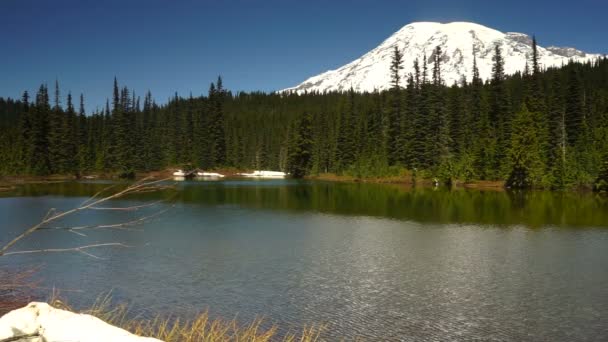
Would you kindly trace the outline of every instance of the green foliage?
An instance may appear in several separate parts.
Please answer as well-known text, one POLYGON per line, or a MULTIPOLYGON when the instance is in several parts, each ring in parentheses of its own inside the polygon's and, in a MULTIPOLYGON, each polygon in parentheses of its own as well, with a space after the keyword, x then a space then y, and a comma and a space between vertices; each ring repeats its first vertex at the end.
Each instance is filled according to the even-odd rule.
POLYGON ((599 192, 608 192, 608 154, 606 154, 603 159, 602 165, 598 176, 594 182, 594 191, 599 192))
POLYGON ((530 112, 525 104, 519 112, 517 112, 513 120, 512 126, 511 145, 508 152, 510 172, 506 185, 511 188, 527 188, 542 185, 544 170, 544 166, 542 162, 540 145, 534 119, 534 114, 530 112))
POLYGON ((140 98, 133 91, 114 82, 113 93, 104 110, 84 114, 84 97, 79 110, 75 110, 70 93, 63 101, 57 84, 55 102, 51 106, 47 85, 41 85, 33 101, 26 92, 20 100, 0 99, 0 175, 21 174, 44 175, 58 173, 80 175, 99 171, 129 177, 135 173, 189 164, 196 168, 219 168, 287 170, 296 176, 323 173, 345 174, 361 178, 394 177, 410 174, 418 178, 438 178, 442 182, 479 180, 507 180, 512 187, 548 187, 563 189, 600 183, 604 154, 608 153, 608 59, 585 64, 571 63, 561 68, 542 70, 537 64, 538 54, 531 56, 532 73, 505 76, 500 48, 495 49, 493 78, 485 84, 479 77, 475 57, 472 80, 447 87, 441 79, 442 51, 436 48, 432 55, 414 63, 414 74, 401 76, 398 50, 392 64, 392 90, 370 93, 342 92, 293 94, 231 93, 225 89, 220 78, 210 86, 209 93, 204 96, 183 98, 177 94, 164 105, 157 105, 149 92, 145 95, 140 108, 140 98))
POLYGON ((393 165, 394 166, 389 165, 388 160, 384 157, 380 155, 372 155, 365 157, 361 157, 346 170, 345 174, 352 177, 365 179, 376 178, 386 178, 399 176, 403 173, 404 169, 401 167, 393 165))
POLYGON ((312 122, 312 115, 308 114, 304 114, 302 118, 295 125, 289 146, 289 155, 287 164, 289 173, 295 178, 303 178, 308 172, 311 164, 313 143, 312 122))
POLYGON ((473 154, 469 153, 464 153, 457 159, 452 159, 446 160, 440 164, 435 175, 442 183, 451 184, 456 180, 464 181, 465 182, 474 180, 476 176, 475 169, 475 158, 473 154))

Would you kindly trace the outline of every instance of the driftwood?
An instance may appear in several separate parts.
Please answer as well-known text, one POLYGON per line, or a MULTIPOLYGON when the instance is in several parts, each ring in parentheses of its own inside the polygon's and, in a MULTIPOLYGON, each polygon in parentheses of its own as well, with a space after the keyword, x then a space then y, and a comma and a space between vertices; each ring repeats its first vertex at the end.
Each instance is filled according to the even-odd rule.
POLYGON ((116 185, 105 188, 92 196, 75 208, 62 212, 58 212, 52 208, 41 221, 35 225, 29 228, 9 242, 0 249, 0 256, 37 253, 68 252, 78 252, 94 258, 100 258, 86 251, 86 250, 100 247, 132 247, 125 244, 116 242, 89 245, 69 248, 57 248, 33 250, 15 251, 10 250, 16 243, 37 231, 44 230, 65 230, 83 236, 87 236, 81 231, 85 230, 108 229, 120 229, 129 230, 129 227, 140 224, 167 211, 168 208, 148 216, 141 217, 131 221, 114 224, 105 224, 84 226, 66 227, 50 227, 48 224, 75 213, 85 210, 135 211, 144 208, 150 207, 163 202, 162 200, 146 204, 126 207, 102 207, 100 205, 110 200, 120 198, 128 195, 146 193, 172 188, 159 184, 171 178, 150 181, 148 177, 129 186, 123 190, 101 198, 102 194, 115 187, 116 185))

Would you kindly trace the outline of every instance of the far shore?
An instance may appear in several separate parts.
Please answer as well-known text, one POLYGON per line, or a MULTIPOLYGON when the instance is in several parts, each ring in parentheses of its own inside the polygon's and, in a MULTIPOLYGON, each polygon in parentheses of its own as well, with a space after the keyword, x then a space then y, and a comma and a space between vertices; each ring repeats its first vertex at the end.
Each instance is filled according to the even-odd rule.
MULTIPOLYGON (((337 182, 369 183, 402 185, 409 187, 435 187, 435 180, 431 178, 414 178, 409 175, 403 176, 373 177, 358 177, 347 175, 340 175, 333 173, 321 173, 321 174, 305 176, 305 179, 314 180, 337 182)), ((115 180, 120 179, 113 174, 109 173, 92 173, 78 177, 74 175, 59 175, 37 176, 30 175, 14 176, 0 176, 0 192, 13 190, 16 186, 26 184, 44 184, 83 180, 115 180)), ((478 180, 465 182, 459 181, 455 181, 451 187, 458 188, 501 191, 505 190, 505 181, 492 181, 478 180)), ((160 179, 172 177, 172 173, 178 168, 172 168, 163 170, 137 173, 135 179, 152 178, 160 179)), ((245 169, 238 169, 231 168, 227 169, 214 169, 213 172, 217 172, 224 175, 228 178, 237 177, 239 173, 250 172, 253 170, 245 169)), ((439 183, 439 186, 446 185, 439 183)))
MULTIPOLYGON (((345 175, 339 175, 332 173, 321 173, 323 174, 307 176, 306 179, 327 181, 344 182, 374 183, 383 184, 398 184, 410 187, 435 187, 435 180, 431 178, 414 178, 409 175, 405 176, 375 177, 357 177, 345 175)), ((459 181, 453 181, 452 188, 461 188, 502 191, 505 190, 505 181, 489 181, 479 180, 477 181, 469 181, 465 182, 459 181)), ((439 182, 438 186, 446 185, 439 182)))

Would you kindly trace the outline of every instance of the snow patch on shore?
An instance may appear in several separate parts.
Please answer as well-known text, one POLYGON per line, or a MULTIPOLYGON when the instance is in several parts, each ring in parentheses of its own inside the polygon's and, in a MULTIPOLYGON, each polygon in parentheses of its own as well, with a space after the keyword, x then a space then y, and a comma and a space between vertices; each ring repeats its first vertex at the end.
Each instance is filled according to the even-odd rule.
POLYGON ((105 342, 109 341, 122 342, 156 342, 161 340, 137 336, 117 327, 111 325, 91 315, 73 313, 68 311, 54 308, 46 303, 33 302, 23 308, 12 311, 0 318, 0 340, 12 338, 24 337, 14 341, 32 342, 55 341, 94 342, 105 342))
POLYGON ((276 171, 258 170, 256 170, 252 173, 243 173, 237 174, 244 177, 265 178, 284 178, 288 175, 284 172, 276 171))

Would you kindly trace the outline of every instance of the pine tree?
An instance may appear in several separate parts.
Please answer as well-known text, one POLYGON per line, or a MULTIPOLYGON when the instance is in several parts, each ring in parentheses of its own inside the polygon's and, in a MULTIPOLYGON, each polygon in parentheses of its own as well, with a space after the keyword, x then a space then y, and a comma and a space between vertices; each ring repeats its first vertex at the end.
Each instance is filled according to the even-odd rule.
POLYGON ((289 149, 288 166, 288 170, 292 177, 297 178, 302 178, 308 173, 312 158, 313 138, 312 115, 308 114, 304 114, 302 118, 296 124, 289 149))
POLYGON ((513 123, 511 139, 511 145, 508 152, 510 171, 506 184, 509 188, 530 188, 541 184, 544 171, 544 166, 542 163, 542 153, 534 122, 534 114, 530 112, 525 104, 519 112, 516 113, 513 123))
POLYGON ((65 112, 62 117, 62 133, 64 140, 62 144, 62 153, 64 164, 61 173, 67 173, 78 174, 78 163, 77 159, 78 143, 78 136, 77 131, 78 119, 73 104, 71 92, 67 94, 67 107, 65 112))
MULTIPOLYGON (((541 72, 536 39, 537 38, 533 37, 532 44, 532 57, 531 55, 532 73, 530 78, 528 81, 530 84, 528 88, 529 90, 526 95, 526 102, 529 109, 532 112, 545 113, 545 103, 543 93, 542 83, 541 78, 541 72)), ((539 117, 538 120, 544 120, 544 117, 539 117)))
POLYGON ((61 105, 59 84, 57 80, 55 81, 54 102, 53 110, 49 112, 48 144, 49 160, 50 173, 65 173, 66 171, 67 163, 65 159, 66 155, 66 151, 65 144, 67 137, 64 130, 64 114, 61 105))
POLYGON ((391 89, 396 90, 401 89, 401 75, 400 73, 403 68, 403 55, 396 44, 393 51, 392 58, 390 66, 391 80, 391 89))
POLYGON ((558 189, 563 189, 569 186, 572 182, 572 170, 569 170, 569 164, 567 160, 570 157, 567 151, 566 120, 560 78, 556 75, 552 78, 551 91, 548 103, 548 121, 549 133, 547 153, 549 154, 548 163, 552 176, 552 187, 558 189))
POLYGON ((226 164, 226 146, 225 127, 224 104, 227 94, 224 88, 221 76, 218 76, 217 82, 217 86, 214 99, 214 118, 212 135, 215 146, 215 159, 214 161, 215 165, 222 166, 226 164))
POLYGON ((593 186, 594 191, 599 192, 608 192, 608 154, 607 152, 604 156, 600 170, 599 174, 594 183, 594 188, 593 186))
POLYGON ((448 96, 449 116, 449 129, 452 139, 452 151, 457 155, 464 153, 467 149, 467 137, 470 137, 471 133, 469 132, 470 124, 461 90, 455 83, 449 90, 448 96))
POLYGON ((424 168, 426 164, 425 143, 425 139, 424 137, 426 124, 425 107, 426 103, 425 98, 422 97, 422 89, 427 87, 424 83, 424 74, 421 76, 418 59, 414 60, 414 85, 408 88, 408 105, 407 110, 410 111, 410 117, 412 122, 411 149, 411 155, 409 158, 409 164, 413 169, 424 168))
POLYGON ((339 170, 343 171, 345 170, 354 163, 357 157, 355 152, 356 152, 357 145, 355 133, 356 129, 355 94, 353 89, 351 88, 348 94, 348 98, 343 105, 340 115, 336 153, 336 159, 339 170))
POLYGON ((420 83, 423 85, 427 83, 428 68, 427 63, 427 58, 426 51, 423 56, 422 82, 420 83))
POLYGON ((29 161, 30 169, 31 173, 37 175, 47 175, 50 171, 49 153, 48 152, 49 145, 48 141, 49 121, 49 114, 51 110, 49 102, 48 90, 45 85, 41 85, 36 96, 36 101, 32 115, 31 128, 31 149, 28 154, 32 158, 29 161))
POLYGON ((415 89, 419 89, 420 88, 421 80, 419 62, 417 57, 414 61, 413 67, 414 71, 414 87, 415 89))
POLYGON ((472 125, 472 134, 475 138, 470 140, 471 150, 472 148, 474 172, 477 177, 482 180, 487 180, 495 177, 494 167, 495 163, 496 147, 496 140, 495 129, 490 120, 489 110, 490 106, 488 97, 488 93, 484 88, 483 82, 480 76, 477 64, 476 53, 473 56, 473 72, 470 89, 470 105, 472 125))
POLYGON ((437 46, 434 50, 431 57, 433 60, 433 85, 437 87, 442 85, 441 67, 442 51, 440 46, 437 46))
POLYGON ((415 163, 415 158, 414 145, 416 124, 415 120, 417 113, 418 102, 415 75, 410 74, 408 78, 405 93, 405 101, 404 112, 401 127, 400 139, 399 143, 401 160, 407 168, 412 168, 415 163))
POLYGON ((79 108, 76 125, 77 147, 77 154, 76 159, 78 166, 77 168, 79 173, 83 172, 88 171, 91 161, 92 157, 89 153, 89 149, 88 146, 89 142, 87 128, 87 121, 85 108, 84 101, 84 94, 80 94, 79 108))
POLYGON ((526 80, 531 86, 523 88, 525 89, 529 89, 525 96, 526 103, 530 111, 536 115, 534 119, 541 146, 541 150, 547 152, 543 154, 543 159, 545 163, 551 157, 547 147, 549 142, 549 130, 547 109, 546 106, 543 86, 541 78, 541 70, 538 53, 537 42, 535 36, 533 36, 532 45, 532 74, 530 78, 526 80))
POLYGON ((432 56, 433 60, 433 83, 431 89, 432 104, 431 105, 432 111, 430 117, 432 121, 431 126, 433 129, 430 142, 433 165, 438 166, 441 170, 442 176, 445 180, 451 178, 452 164, 452 153, 451 149, 452 141, 450 133, 450 127, 449 116, 446 106, 446 100, 445 87, 443 87, 443 81, 441 77, 441 68, 442 52, 440 46, 437 46, 433 52, 432 56))
POLYGON ((583 122, 585 109, 584 96, 584 91, 582 81, 579 70, 579 65, 575 64, 572 64, 567 67, 570 70, 567 83, 568 87, 566 93, 566 134, 569 145, 575 145, 579 140, 583 122))
POLYGON ((496 148, 493 168, 494 172, 493 178, 499 179, 505 171, 508 146, 511 132, 511 112, 510 96, 506 87, 505 81, 504 62, 502 55, 502 50, 499 44, 495 44, 492 73, 491 86, 490 109, 489 118, 496 135, 496 148))
POLYGON ((19 162, 17 166, 17 171, 28 173, 30 168, 30 163, 32 159, 31 153, 32 151, 31 147, 33 138, 32 133, 32 115, 30 107, 29 93, 25 91, 22 96, 23 111, 19 123, 19 156, 19 162))
POLYGON ((119 90, 117 81, 115 77, 114 84, 114 96, 112 114, 112 123, 113 129, 112 136, 115 160, 114 170, 118 172, 119 177, 124 178, 133 178, 135 171, 133 165, 134 146, 131 140, 133 126, 131 108, 131 100, 129 94, 129 90, 125 87, 121 90, 119 90))
POLYGON ((389 126, 388 137, 389 135, 388 149, 389 163, 394 164, 400 161, 403 161, 403 157, 400 153, 402 149, 400 143, 401 143, 402 121, 402 97, 400 81, 401 77, 400 72, 403 68, 403 56, 396 45, 395 46, 390 67, 391 77, 391 108, 389 116, 389 126))

